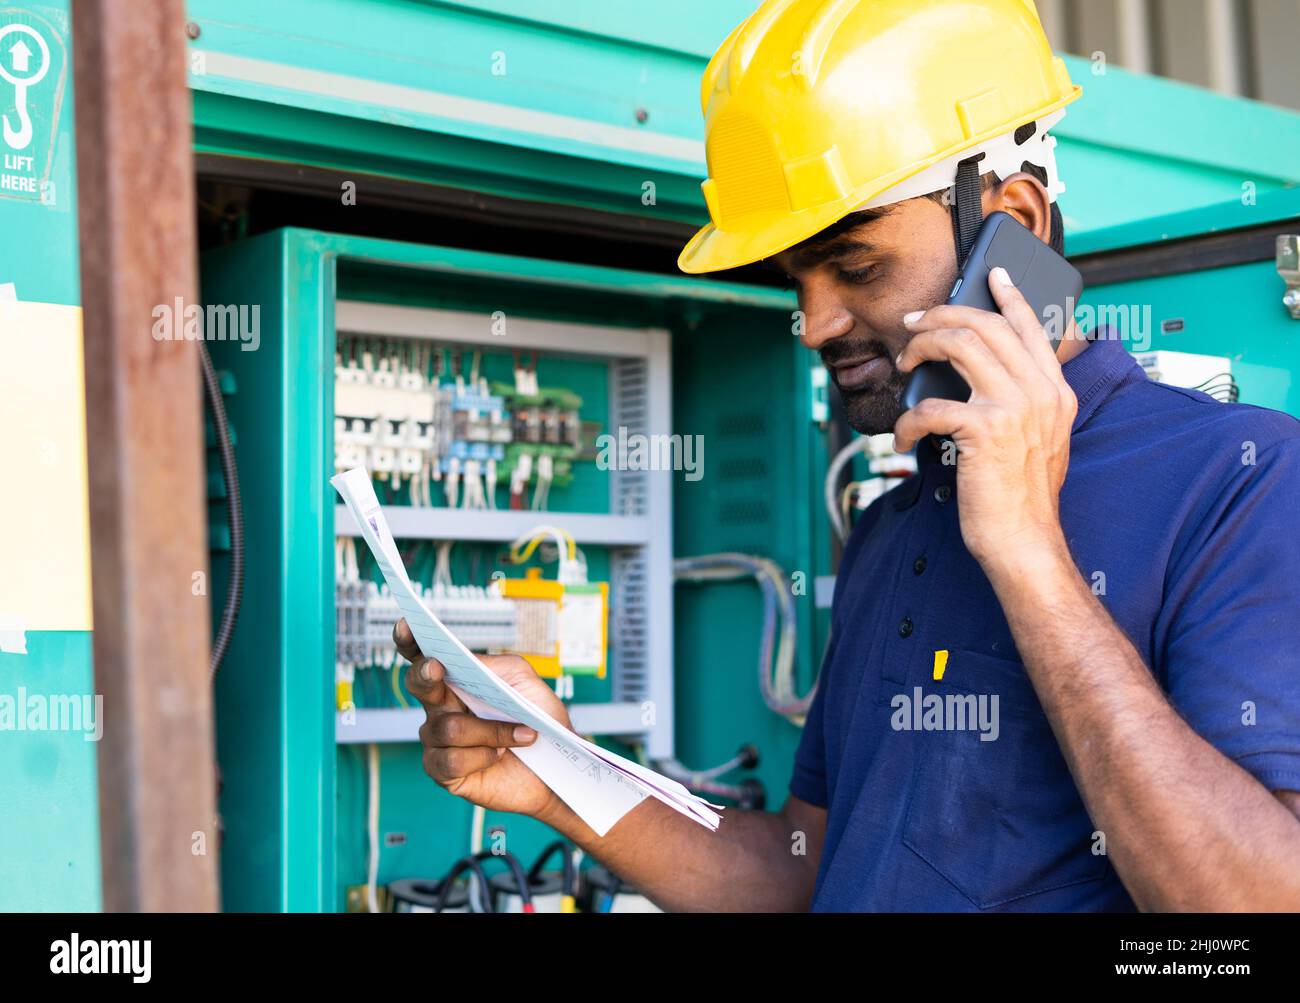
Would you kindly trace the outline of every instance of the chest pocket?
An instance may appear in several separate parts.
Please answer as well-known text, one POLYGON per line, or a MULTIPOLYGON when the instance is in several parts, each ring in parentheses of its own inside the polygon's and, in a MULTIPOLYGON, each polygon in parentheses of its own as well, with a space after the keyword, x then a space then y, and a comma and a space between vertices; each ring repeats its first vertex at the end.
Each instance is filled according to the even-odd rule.
POLYGON ((918 744, 917 762, 903 828, 903 842, 980 909, 994 908, 1025 897, 1106 877, 1106 857, 1093 854, 1093 827, 1022 664, 968 651, 952 651, 942 682, 926 683, 923 692, 962 697, 986 697, 987 721, 997 721, 997 738, 982 742, 980 730, 968 722, 965 730, 918 731, 911 736, 918 744), (997 713, 993 715, 992 695, 998 696, 997 713))

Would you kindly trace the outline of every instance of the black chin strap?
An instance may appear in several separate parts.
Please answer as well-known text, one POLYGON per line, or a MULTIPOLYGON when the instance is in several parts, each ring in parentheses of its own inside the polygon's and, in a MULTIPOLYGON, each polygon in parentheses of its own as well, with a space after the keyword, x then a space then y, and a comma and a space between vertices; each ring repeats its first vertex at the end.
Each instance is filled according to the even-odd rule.
POLYGON ((979 163, 984 157, 982 153, 959 164, 955 184, 952 210, 959 271, 964 267, 984 218, 979 163))
MULTIPOLYGON (((959 163, 954 188, 952 211, 959 274, 965 265, 984 219, 982 200, 981 176, 978 164, 986 155, 982 153, 959 163)), ((923 450, 918 444, 917 457, 919 462, 932 462, 942 455, 944 437, 933 433, 923 441, 929 449, 923 450)))

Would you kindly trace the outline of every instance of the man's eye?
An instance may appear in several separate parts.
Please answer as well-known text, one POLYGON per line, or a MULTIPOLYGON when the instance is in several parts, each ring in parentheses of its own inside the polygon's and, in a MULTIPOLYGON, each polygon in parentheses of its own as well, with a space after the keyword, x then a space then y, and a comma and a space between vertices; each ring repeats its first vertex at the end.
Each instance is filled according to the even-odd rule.
POLYGON ((841 280, 853 284, 862 284, 870 280, 874 274, 874 268, 869 266, 864 268, 855 270, 840 270, 839 275, 841 280))

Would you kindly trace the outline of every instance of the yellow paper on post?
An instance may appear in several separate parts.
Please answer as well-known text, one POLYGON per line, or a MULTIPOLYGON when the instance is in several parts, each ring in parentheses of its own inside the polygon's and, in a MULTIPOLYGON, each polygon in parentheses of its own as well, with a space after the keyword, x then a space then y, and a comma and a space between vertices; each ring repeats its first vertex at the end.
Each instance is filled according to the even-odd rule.
POLYGON ((0 494, 0 629, 12 640, 24 631, 87 631, 92 629, 86 428, 81 308, 0 298, 0 425, 5 467, 13 479, 0 494))

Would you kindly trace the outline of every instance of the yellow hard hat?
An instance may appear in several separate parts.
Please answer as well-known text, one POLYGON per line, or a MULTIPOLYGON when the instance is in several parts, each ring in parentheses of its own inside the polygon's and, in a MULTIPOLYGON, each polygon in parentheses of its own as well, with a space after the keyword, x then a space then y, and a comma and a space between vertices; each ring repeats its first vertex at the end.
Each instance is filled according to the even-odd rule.
POLYGON ((711 221, 694 236, 679 256, 679 268, 688 273, 710 272, 755 262, 805 240, 909 178, 960 153, 1051 115, 1080 96, 1062 60, 1053 55, 1032 0, 767 0, 717 49, 701 83, 709 176, 702 186, 711 221))

